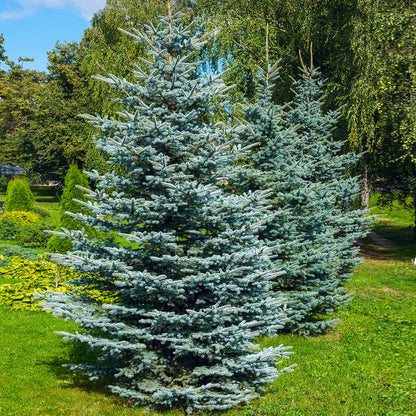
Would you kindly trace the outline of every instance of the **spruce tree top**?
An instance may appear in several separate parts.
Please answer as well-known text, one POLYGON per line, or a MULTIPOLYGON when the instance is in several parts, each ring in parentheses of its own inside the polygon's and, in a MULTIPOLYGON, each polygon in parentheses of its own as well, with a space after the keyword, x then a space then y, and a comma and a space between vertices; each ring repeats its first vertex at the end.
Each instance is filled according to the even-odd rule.
POLYGON ((191 28, 182 26, 179 14, 160 19, 157 26, 147 24, 144 32, 135 31, 131 34, 136 40, 147 44, 153 59, 144 61, 144 70, 136 66, 134 83, 112 76, 100 79, 110 83, 121 95, 125 110, 119 114, 121 120, 98 116, 86 118, 102 131, 96 142, 107 155, 112 172, 103 175, 93 172, 89 175, 96 181, 97 189, 89 192, 88 214, 74 214, 74 218, 79 219, 114 237, 103 243, 90 238, 82 230, 69 233, 75 249, 73 253, 53 257, 62 264, 75 267, 82 274, 77 284, 111 292, 118 299, 113 305, 99 304, 85 294, 51 294, 46 305, 55 315, 74 320, 88 331, 84 334, 64 334, 67 338, 87 343, 100 352, 100 365, 73 365, 74 369, 85 370, 90 378, 112 376, 112 391, 139 404, 182 408, 187 412, 205 410, 222 410, 256 397, 265 384, 277 378, 276 358, 288 356, 285 347, 261 349, 255 345, 254 337, 261 334, 275 334, 284 322, 279 299, 270 299, 271 280, 279 273, 270 266, 269 251, 255 235, 266 219, 262 208, 267 202, 268 191, 229 196, 218 186, 232 166, 230 147, 233 130, 213 121, 215 110, 224 108, 226 87, 220 77, 198 78, 198 63, 194 60, 208 35, 192 35, 191 28))
MULTIPOLYGON (((295 96, 292 104, 293 108, 287 114, 287 124, 298 126, 299 144, 295 150, 300 152, 299 158, 305 167, 303 179, 313 182, 324 182, 338 179, 342 180, 346 179, 345 175, 349 167, 359 159, 354 153, 342 151, 343 143, 334 139, 332 133, 336 126, 339 113, 332 110, 324 111, 323 90, 325 82, 317 68, 313 66, 307 67, 303 63, 301 76, 293 85, 295 96)), ((356 178, 350 178, 354 184, 346 199, 350 199, 352 194, 357 194, 357 183, 356 178)))
POLYGON ((273 103, 273 91, 279 78, 278 62, 272 66, 267 62, 266 69, 257 68, 256 102, 244 106, 244 118, 250 128, 242 131, 239 135, 239 140, 244 147, 249 149, 244 156, 244 162, 235 169, 236 174, 231 183, 234 188, 245 191, 263 189, 269 189, 275 194, 283 184, 290 180, 290 175, 286 175, 294 163, 293 158, 293 148, 296 143, 296 134, 291 125, 288 129, 284 124, 283 119, 284 113, 283 106, 273 103))

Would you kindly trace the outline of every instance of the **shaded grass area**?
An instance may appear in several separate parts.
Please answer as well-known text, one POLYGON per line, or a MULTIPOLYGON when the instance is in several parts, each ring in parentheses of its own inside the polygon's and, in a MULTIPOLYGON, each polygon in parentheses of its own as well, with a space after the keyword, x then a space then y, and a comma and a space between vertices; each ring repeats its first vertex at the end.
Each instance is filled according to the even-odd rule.
MULTIPOLYGON (((416 243, 414 240, 414 214, 400 203, 396 201, 391 205, 386 207, 382 206, 377 206, 378 194, 372 196, 370 203, 371 213, 377 216, 372 227, 375 232, 381 236, 387 239, 398 247, 393 250, 379 250, 379 254, 383 256, 410 261, 416 257, 416 243)), ((371 245, 371 239, 367 238, 365 241, 366 244, 371 245)))
MULTIPOLYGON (((403 416, 416 414, 416 275, 416 267, 409 260, 416 255, 414 243, 404 232, 412 219, 398 207, 398 216, 387 212, 390 223, 375 223, 374 230, 387 238, 391 238, 397 246, 397 250, 385 250, 367 239, 362 246, 369 257, 358 268, 346 287, 352 295, 352 301, 335 314, 342 322, 325 336, 306 338, 289 335, 260 340, 263 346, 284 344, 293 346, 294 354, 287 364, 298 363, 293 373, 283 375, 270 386, 264 396, 246 406, 214 415, 239 416, 403 416)), ((107 393, 102 386, 89 382, 60 366, 64 363, 84 361, 85 350, 74 349, 72 344, 53 334, 55 330, 75 331, 77 326, 41 312, 17 312, 5 307, 0 308, 0 415, 100 415, 123 416, 154 415, 176 416, 184 414, 179 411, 153 412, 125 407, 122 400, 107 393)))
MULTIPOLYGON (((40 202, 58 202, 58 188, 54 186, 32 185, 30 187, 33 194, 35 198, 35 201, 40 202)), ((0 201, 4 201, 5 197, 6 189, 0 189, 0 201)))

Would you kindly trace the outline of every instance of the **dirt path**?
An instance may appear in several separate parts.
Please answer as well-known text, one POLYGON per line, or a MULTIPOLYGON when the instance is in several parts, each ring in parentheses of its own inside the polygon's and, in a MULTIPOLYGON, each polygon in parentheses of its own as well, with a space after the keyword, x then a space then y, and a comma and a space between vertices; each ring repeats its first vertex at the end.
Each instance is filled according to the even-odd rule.
POLYGON ((392 241, 385 238, 373 231, 369 234, 370 238, 377 247, 378 250, 382 251, 393 250, 397 250, 398 246, 392 242, 392 241))
POLYGON ((390 251, 396 251, 399 247, 394 243, 390 240, 384 237, 373 231, 367 236, 371 241, 366 240, 366 242, 359 242, 361 256, 373 259, 386 260, 390 259, 391 255, 390 251))

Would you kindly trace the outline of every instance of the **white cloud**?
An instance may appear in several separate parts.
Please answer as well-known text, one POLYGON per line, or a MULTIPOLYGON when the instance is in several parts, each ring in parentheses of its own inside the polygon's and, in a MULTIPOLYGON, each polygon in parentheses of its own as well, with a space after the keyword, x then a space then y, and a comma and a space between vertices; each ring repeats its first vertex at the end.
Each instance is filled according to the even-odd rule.
POLYGON ((49 8, 60 8, 64 7, 65 3, 65 0, 18 0, 18 2, 23 8, 28 9, 33 9, 41 6, 49 8))
POLYGON ((0 20, 7 20, 16 19, 20 19, 27 16, 32 14, 33 13, 32 10, 27 9, 23 9, 21 10, 14 11, 6 12, 8 11, 2 12, 0 12, 0 20))
POLYGON ((106 3, 106 0, 68 0, 68 3, 70 3, 76 8, 81 11, 82 16, 87 19, 90 20, 95 12, 105 7, 106 3))
POLYGON ((18 19, 35 13, 38 8, 50 8, 54 9, 73 8, 78 10, 85 19, 90 20, 95 12, 104 7, 106 3, 106 0, 17 0, 21 7, 20 9, 14 11, 0 12, 0 19, 18 19))

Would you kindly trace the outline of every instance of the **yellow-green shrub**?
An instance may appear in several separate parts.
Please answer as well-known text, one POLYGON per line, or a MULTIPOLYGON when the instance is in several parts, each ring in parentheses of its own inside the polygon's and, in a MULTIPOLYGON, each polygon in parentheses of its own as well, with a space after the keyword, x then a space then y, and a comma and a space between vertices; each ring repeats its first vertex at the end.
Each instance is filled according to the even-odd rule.
POLYGON ((40 222, 40 216, 33 212, 23 211, 10 211, 3 213, 0 217, 0 222, 13 222, 17 224, 22 226, 36 223, 40 222))
POLYGON ((25 226, 40 224, 40 219, 38 215, 31 212, 21 211, 10 211, 6 212, 0 216, 0 239, 12 240, 15 239, 17 233, 21 231, 25 226))
MULTIPOLYGON (((59 266, 59 284, 56 288, 56 279, 57 265, 42 258, 36 261, 29 260, 18 257, 8 257, 0 256, 0 261, 4 261, 5 265, 0 268, 0 278, 13 279, 15 283, 0 284, 0 304, 6 304, 10 306, 14 309, 25 309, 32 310, 39 309, 37 305, 34 301, 35 297, 34 292, 41 293, 49 290, 59 292, 64 292, 74 289, 69 283, 77 276, 73 269, 59 266)), ((94 288, 82 288, 80 293, 89 297, 101 303, 114 303, 116 300, 115 296, 109 292, 104 293, 94 288)))
MULTIPOLYGON (((33 261, 17 257, 7 258, 8 264, 0 268, 0 275, 2 278, 13 279, 17 283, 5 284, 0 285, 0 303, 9 305, 16 309, 27 309, 31 310, 38 309, 36 303, 33 303, 34 297, 33 292, 44 292, 48 290, 52 290, 61 292, 68 290, 68 285, 60 283, 57 289, 55 284, 56 272, 56 265, 43 259, 33 261)), ((60 282, 74 279, 74 272, 70 269, 62 269, 60 272, 60 282)), ((0 259, 6 260, 5 256, 0 256, 0 259)))
POLYGON ((27 247, 36 248, 45 247, 49 236, 43 232, 44 226, 39 216, 33 212, 19 211, 9 211, 0 216, 0 239, 7 240, 15 240, 17 244, 23 247, 27 247))

